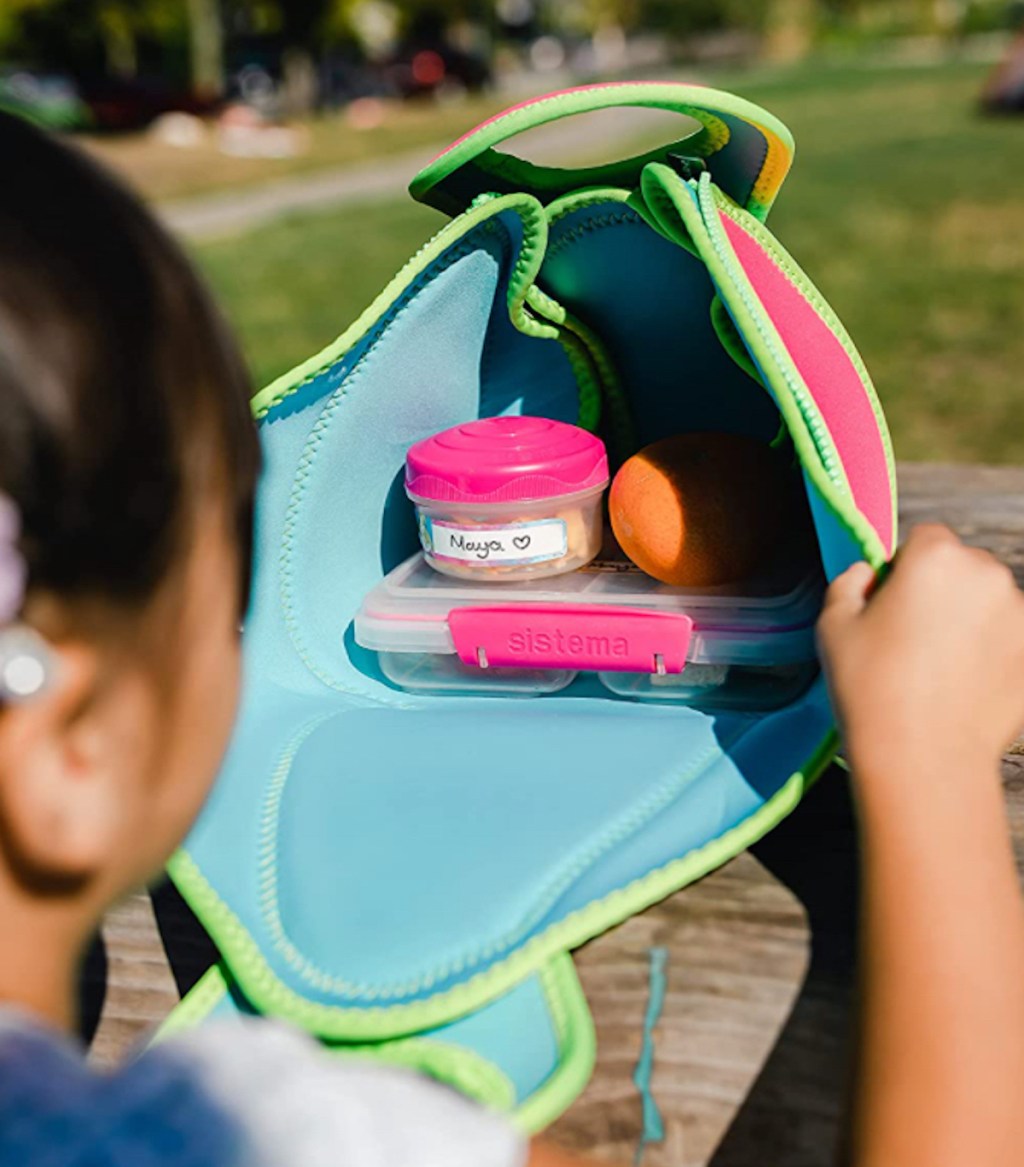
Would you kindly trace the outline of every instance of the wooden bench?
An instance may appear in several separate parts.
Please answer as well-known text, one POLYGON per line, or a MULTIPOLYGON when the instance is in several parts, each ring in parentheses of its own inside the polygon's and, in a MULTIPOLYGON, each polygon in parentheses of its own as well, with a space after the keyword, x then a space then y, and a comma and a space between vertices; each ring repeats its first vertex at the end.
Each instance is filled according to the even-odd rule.
MULTIPOLYGON (((846 776, 836 768, 821 781, 793 816, 759 845, 702 882, 670 898, 580 950, 577 961, 599 1033, 597 1069, 585 1093, 550 1133, 566 1145, 624 1165, 633 1163, 641 1130, 641 1105, 632 1077, 639 1053, 648 994, 650 948, 658 946, 668 951, 666 1000, 657 1029, 653 1089, 667 1132, 663 1143, 645 1148, 643 1167, 815 1167, 831 1163, 844 1109, 852 1027, 857 887, 857 847, 846 776)), ((175 958, 174 973, 168 964, 149 895, 136 895, 110 914, 104 929, 104 950, 94 951, 83 978, 87 1015, 102 1011, 91 1054, 107 1064, 167 1014, 180 992, 207 967, 211 949, 172 891, 165 888, 154 895, 161 926, 175 958)), ((1024 585, 1024 470, 906 464, 900 468, 902 523, 937 519, 949 524, 971 543, 991 549, 1012 566, 1024 585)), ((1018 860, 1024 869, 1024 748, 1019 747, 1005 759, 1004 775, 1018 860)))

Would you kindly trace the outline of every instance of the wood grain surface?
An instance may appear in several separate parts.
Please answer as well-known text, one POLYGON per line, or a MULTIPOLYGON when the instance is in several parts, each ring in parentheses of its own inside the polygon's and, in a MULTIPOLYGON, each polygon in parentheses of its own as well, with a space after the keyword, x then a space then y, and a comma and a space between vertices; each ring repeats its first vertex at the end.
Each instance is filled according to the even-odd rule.
MULTIPOLYGON (((581 949, 576 958, 598 1032, 597 1070, 582 1097, 551 1131, 553 1139, 612 1163, 633 1164, 642 1130, 640 1099, 633 1081, 648 998, 651 947, 667 949, 667 993, 655 1037, 653 1092, 665 1125, 665 1141, 644 1148, 643 1167, 827 1167, 841 1135, 853 1023, 857 881, 856 837, 845 777, 837 768, 823 778, 795 814, 751 852, 581 949)), ((96 1062, 110 1064, 160 1020, 213 959, 211 946, 174 892, 166 886, 152 895, 138 893, 111 912, 83 976, 84 1013, 96 1062)), ((973 544, 990 548, 1013 567, 1024 585, 1024 470, 907 464, 900 467, 902 524, 941 519, 973 544)), ((1004 775, 1018 860, 1024 870, 1024 749, 1019 746, 1005 760, 1004 775)))

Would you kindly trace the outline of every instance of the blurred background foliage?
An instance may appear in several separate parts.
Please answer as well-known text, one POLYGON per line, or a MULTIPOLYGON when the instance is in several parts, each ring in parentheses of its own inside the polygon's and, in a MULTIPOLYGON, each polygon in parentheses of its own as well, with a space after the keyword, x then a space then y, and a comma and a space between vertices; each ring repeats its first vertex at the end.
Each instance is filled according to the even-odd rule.
MULTIPOLYGON (((160 206, 174 199, 228 198, 278 180, 371 166, 391 155, 418 159, 504 106, 536 93, 603 78, 658 76, 718 85, 760 102, 791 126, 798 144, 797 165, 772 214, 772 227, 831 301, 861 349, 886 405, 899 456, 911 459, 1024 462, 1024 329, 1021 324, 1024 259, 1024 120, 991 115, 1024 109, 1024 5, 1003 0, 384 0, 0 0, 0 103, 58 129, 76 130, 78 140, 160 206)), ((304 213, 287 210, 258 227, 190 244, 240 331, 258 384, 267 382, 335 338, 442 221, 435 213, 414 204, 397 189, 386 197, 304 213)), ((648 139, 606 142, 591 132, 587 160, 653 145, 667 130, 652 120, 648 139)))
MULTIPOLYGON (((771 227, 835 308, 860 349, 883 398, 899 458, 937 461, 1024 462, 1024 294, 1024 216, 1020 192, 1024 179, 1024 124, 975 116, 973 100, 986 71, 973 63, 932 66, 826 67, 810 62, 782 71, 720 75, 714 80, 772 109, 793 129, 798 145, 795 166, 771 214, 771 227)), ((265 383, 333 339, 364 308, 392 274, 444 220, 406 198, 310 216, 296 215, 242 237, 204 243, 196 252, 242 333, 259 383, 265 383)))
MULTIPOLYGON (((387 58, 408 38, 439 39, 445 29, 449 39, 490 57, 502 47, 550 38, 563 47, 595 35, 608 52, 623 37, 639 34, 661 39, 679 55, 744 51, 772 61, 798 60, 819 47, 833 45, 864 47, 895 37, 934 36, 954 41, 974 33, 998 31, 1020 21, 1018 7, 1003 0, 403 0, 399 3, 388 0, 5 0, 0 7, 0 58, 47 65, 76 77, 155 78, 195 97, 219 96, 229 88, 239 61, 263 59, 272 69, 302 68, 299 62, 387 58)), ((557 51, 553 45, 541 45, 542 54, 557 51)))

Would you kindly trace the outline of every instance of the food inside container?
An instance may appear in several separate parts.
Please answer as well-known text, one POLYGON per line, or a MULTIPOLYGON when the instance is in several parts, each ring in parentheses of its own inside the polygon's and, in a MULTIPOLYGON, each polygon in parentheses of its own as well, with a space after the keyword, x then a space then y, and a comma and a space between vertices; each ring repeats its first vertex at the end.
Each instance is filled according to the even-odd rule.
POLYGON ((814 628, 824 586, 819 568, 777 567, 742 585, 684 589, 661 584, 620 558, 600 559, 585 569, 551 578, 494 584, 439 576, 420 553, 393 570, 367 597, 355 620, 356 643, 378 652, 382 671, 393 683, 412 692, 539 695, 564 689, 582 672, 594 673, 610 693, 640 700, 673 701, 709 709, 763 710, 784 705, 800 694, 817 674, 814 628))
POLYGON ((413 445, 406 456, 406 490, 415 507, 426 564, 443 575, 489 583, 554 576, 575 570, 591 561, 600 549, 602 538, 602 494, 610 479, 603 441, 579 427, 548 419, 531 417, 499 417, 475 421, 449 429, 413 445))

